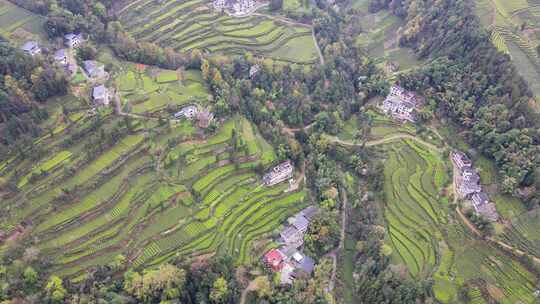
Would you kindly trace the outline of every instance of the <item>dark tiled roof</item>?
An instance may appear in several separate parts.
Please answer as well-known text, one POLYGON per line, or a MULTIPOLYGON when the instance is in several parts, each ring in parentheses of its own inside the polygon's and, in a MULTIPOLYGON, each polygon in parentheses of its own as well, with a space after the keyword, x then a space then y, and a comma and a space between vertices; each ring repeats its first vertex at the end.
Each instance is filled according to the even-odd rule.
POLYGON ((315 262, 311 257, 307 256, 304 255, 302 260, 298 264, 298 266, 299 270, 300 270, 309 274, 310 274, 313 272, 315 264, 315 262))

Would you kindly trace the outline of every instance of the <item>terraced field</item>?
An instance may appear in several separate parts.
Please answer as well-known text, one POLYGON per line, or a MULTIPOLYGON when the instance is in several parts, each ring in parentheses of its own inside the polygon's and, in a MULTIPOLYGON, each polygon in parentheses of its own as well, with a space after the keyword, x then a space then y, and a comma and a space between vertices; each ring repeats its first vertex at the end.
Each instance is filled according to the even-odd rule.
POLYGON ((181 106, 188 103, 196 103, 202 105, 206 104, 210 95, 204 84, 201 72, 193 70, 181 71, 162 70, 148 67, 138 68, 134 65, 126 65, 121 73, 115 79, 115 85, 118 91, 120 99, 124 107, 125 111, 137 114, 159 114, 160 111, 165 115, 171 116, 171 113, 163 113, 167 107, 172 107, 172 109, 177 109, 181 106))
POLYGON ((540 29, 540 7, 538 1, 532 0, 511 0, 507 1, 499 0, 475 0, 477 14, 480 18, 483 24, 492 31, 491 37, 494 44, 500 51, 509 54, 512 58, 520 73, 528 82, 536 96, 540 96, 540 58, 535 48, 540 44, 537 33, 540 29))
POLYGON ((235 18, 213 10, 211 2, 199 0, 169 0, 165 1, 139 0, 133 1, 121 10, 120 17, 124 26, 137 39, 156 43, 162 46, 172 48, 178 51, 187 51, 198 49, 213 53, 232 54, 243 54, 248 51, 254 54, 288 62, 307 63, 315 63, 318 59, 318 55, 312 35, 310 26, 283 21, 261 14, 256 14, 241 18, 235 18))
MULTIPOLYGON (((149 122, 133 121, 133 130, 97 155, 89 158, 84 155, 85 142, 67 147, 63 140, 43 139, 50 152, 43 155, 38 167, 48 173, 37 179, 28 180, 27 175, 38 168, 28 166, 29 161, 12 159, 1 164, 0 175, 19 180, 20 194, 5 202, 8 214, 3 215, 1 229, 9 233, 23 221, 28 224, 33 236, 31 242, 52 260, 54 273, 75 281, 80 280, 93 266, 108 264, 121 254, 127 258, 126 268, 144 268, 179 257, 187 259, 209 253, 228 253, 240 263, 250 262, 256 255, 252 251, 256 242, 282 225, 285 219, 305 206, 304 199, 306 194, 302 189, 287 193, 288 183, 268 188, 262 186, 261 177, 254 169, 260 164, 267 166, 276 161, 275 153, 245 118, 236 117, 226 121, 212 136, 200 138, 196 129, 187 121, 171 127, 159 127, 149 122), (237 131, 239 143, 233 146, 233 130, 237 131), (148 135, 149 128, 153 129, 152 135, 148 135)), ((95 133, 123 126, 123 119, 109 114, 99 118, 100 126, 95 133)), ((71 132, 82 132, 95 125, 96 117, 85 117, 70 127, 71 132)))
POLYGON ((43 23, 45 22, 45 18, 32 13, 5 0, 0 0, 0 35, 13 40, 18 43, 22 43, 26 40, 34 39, 39 40, 40 37, 46 37, 43 28, 43 23))
POLYGON ((536 209, 515 217, 500 236, 504 241, 514 245, 518 248, 535 256, 540 256, 540 238, 538 235, 538 231, 540 231, 540 209, 536 209))
POLYGON ((429 275, 437 263, 438 240, 442 238, 441 233, 436 231, 436 227, 446 224, 446 219, 441 210, 445 206, 437 193, 448 179, 444 166, 441 159, 410 142, 407 143, 394 146, 390 149, 385 174, 385 189, 387 204, 385 214, 391 243, 397 256, 407 265, 412 276, 421 276, 429 275))
MULTIPOLYGON (((443 303, 462 303, 458 299, 459 288, 465 284, 469 286, 471 303, 533 303, 537 279, 534 274, 496 248, 485 242, 471 236, 467 228, 462 226, 462 222, 454 216, 454 211, 450 208, 448 198, 440 193, 449 180, 442 156, 429 150, 425 147, 411 142, 403 142, 384 146, 388 156, 385 162, 385 182, 384 189, 386 201, 384 212, 387 228, 387 237, 385 242, 392 246, 392 262, 405 265, 412 277, 432 277, 434 281, 433 291, 437 299, 443 303)), ((531 221, 524 220, 515 231, 532 231, 536 226, 531 221)))
POLYGON ((403 21, 387 10, 382 10, 376 13, 369 13, 369 1, 365 0, 353 1, 351 7, 359 12, 363 16, 360 20, 360 27, 362 30, 356 38, 356 45, 360 48, 366 50, 372 58, 376 59, 376 62, 383 68, 387 68, 389 63, 396 69, 390 73, 397 72, 404 72, 412 68, 418 67, 422 63, 416 57, 412 50, 400 47, 398 43, 398 29, 403 25, 403 21))

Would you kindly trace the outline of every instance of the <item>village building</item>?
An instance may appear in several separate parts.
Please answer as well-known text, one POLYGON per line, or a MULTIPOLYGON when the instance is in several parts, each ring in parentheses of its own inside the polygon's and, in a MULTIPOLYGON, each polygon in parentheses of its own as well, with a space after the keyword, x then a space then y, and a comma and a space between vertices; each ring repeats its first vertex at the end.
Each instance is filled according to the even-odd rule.
POLYGON ((263 176, 263 184, 266 186, 272 186, 284 181, 293 177, 293 171, 294 167, 292 165, 290 161, 286 161, 272 168, 268 173, 263 176))
POLYGON ((298 214, 293 217, 289 219, 289 223, 299 231, 300 231, 303 233, 306 231, 309 224, 309 222, 307 218, 305 218, 302 214, 298 214))
POLYGON ((416 122, 416 110, 420 103, 419 98, 415 93, 406 90, 398 86, 393 86, 390 90, 390 94, 386 98, 379 107, 383 111, 394 118, 403 121, 416 122))
POLYGON ((497 212, 494 204, 490 202, 488 196, 484 192, 480 192, 473 195, 472 194, 471 201, 474 209, 477 214, 485 218, 490 221, 497 221, 499 216, 497 212))
POLYGON ((280 284, 285 285, 289 285, 293 283, 295 267, 290 263, 288 262, 284 262, 282 268, 280 272, 280 284))
POLYGON ((464 198, 472 195, 481 191, 482 189, 480 183, 480 177, 476 171, 472 168, 464 168, 461 172, 457 179, 457 191, 460 197, 464 198))
POLYGON ((316 214, 318 213, 318 209, 314 206, 310 206, 300 211, 300 213, 299 214, 303 216, 309 221, 311 221, 316 214))
POLYGON ((304 233, 300 231, 293 226, 286 226, 280 233, 280 239, 279 241, 284 244, 292 244, 297 247, 300 247, 303 243, 303 237, 304 233))
POLYGON ((303 238, 310 221, 318 211, 316 207, 310 206, 299 212, 288 220, 288 224, 280 233, 280 238, 277 243, 281 243, 280 249, 273 249, 266 253, 263 259, 265 263, 269 266, 272 271, 280 273, 280 284, 292 284, 293 280, 301 273, 305 273, 309 275, 314 271, 315 261, 301 252, 299 248, 303 245, 303 238))
POLYGON ((313 272, 315 264, 315 261, 310 257, 299 253, 293 257, 296 263, 297 272, 294 273, 296 274, 299 272, 303 272, 309 275, 313 272))
POLYGON ((56 62, 61 65, 64 66, 68 64, 68 54, 67 49, 60 49, 55 52, 53 57, 55 62, 56 62))
POLYGON ((82 34, 79 34, 69 33, 65 35, 64 36, 64 45, 69 48, 78 48, 84 41, 82 34))
POLYGON ((451 159, 454 165, 458 169, 459 174, 456 178, 456 191, 461 198, 469 198, 476 214, 482 216, 490 221, 497 221, 499 217, 495 205, 489 201, 489 198, 486 193, 482 192, 482 188, 480 184, 480 176, 474 168, 472 162, 465 153, 458 151, 453 151, 451 154, 451 159))
POLYGON ((198 111, 197 115, 198 125, 201 128, 208 128, 210 124, 213 120, 214 118, 214 114, 207 108, 203 108, 202 110, 198 111))
POLYGON ((96 61, 92 60, 88 60, 83 62, 83 66, 85 71, 88 76, 89 77, 95 79, 100 79, 107 78, 109 73, 105 72, 104 65, 96 61))
POLYGON ((235 15, 244 15, 250 12, 255 6, 255 1, 253 0, 237 0, 235 4, 233 6, 233 10, 235 15))
POLYGON ((256 4, 255 0, 214 0, 213 5, 214 9, 221 11, 226 10, 234 16, 243 16, 247 14, 255 8, 256 4))
POLYGON ((35 56, 36 55, 41 54, 42 51, 39 45, 36 41, 29 41, 25 43, 24 43, 22 47, 21 48, 24 52, 31 56, 35 56))
POLYGON ((180 111, 176 112, 174 115, 175 119, 185 118, 189 120, 191 120, 197 117, 199 111, 196 105, 189 105, 180 109, 180 111))
POLYGON ((103 85, 98 86, 93 88, 92 97, 93 101, 96 106, 108 106, 110 103, 110 98, 111 98, 109 90, 103 85))
POLYGON ((260 65, 256 64, 257 65, 252 65, 250 68, 249 73, 249 77, 251 78, 255 75, 260 71, 261 67, 260 65))
POLYGON ((55 52, 53 56, 54 61, 64 69, 68 75, 73 75, 77 72, 78 68, 76 61, 70 55, 69 50, 65 49, 60 49, 55 52))
POLYGON ((472 162, 465 153, 458 151, 453 151, 451 155, 453 163, 459 170, 463 170, 465 168, 471 168, 472 166, 472 162))
POLYGON ((283 267, 283 263, 286 257, 279 249, 273 249, 271 250, 265 254, 264 259, 265 263, 274 271, 276 272, 280 271, 283 267))
POLYGON ((219 11, 227 8, 230 6, 232 6, 232 4, 230 0, 215 0, 213 1, 214 9, 219 11))

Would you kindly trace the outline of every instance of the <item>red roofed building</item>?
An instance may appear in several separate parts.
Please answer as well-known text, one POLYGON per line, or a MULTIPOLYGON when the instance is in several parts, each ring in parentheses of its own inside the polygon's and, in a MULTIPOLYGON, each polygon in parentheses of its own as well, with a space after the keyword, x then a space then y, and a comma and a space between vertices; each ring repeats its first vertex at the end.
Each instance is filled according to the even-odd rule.
POLYGON ((281 251, 277 249, 272 249, 274 250, 271 250, 265 254, 264 259, 266 263, 272 270, 276 272, 280 271, 283 267, 283 262, 286 257, 281 251))

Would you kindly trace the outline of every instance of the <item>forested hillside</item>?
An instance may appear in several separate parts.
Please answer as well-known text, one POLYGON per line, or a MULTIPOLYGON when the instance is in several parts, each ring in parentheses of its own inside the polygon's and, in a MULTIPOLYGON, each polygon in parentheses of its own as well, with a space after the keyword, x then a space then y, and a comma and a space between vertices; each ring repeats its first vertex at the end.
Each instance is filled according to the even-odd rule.
POLYGON ((423 91, 429 101, 436 104, 436 114, 450 117, 464 128, 466 139, 489 157, 494 159, 505 176, 503 186, 506 192, 516 194, 521 190, 530 187, 525 198, 531 208, 540 203, 539 192, 533 189, 540 189, 539 154, 540 150, 539 115, 529 107, 529 100, 532 96, 525 81, 521 78, 507 55, 498 51, 490 41, 487 31, 480 26, 479 21, 473 13, 473 3, 469 1, 412 1, 408 2, 392 1, 383 2, 373 1, 371 7, 374 11, 387 6, 397 14, 407 19, 400 38, 400 44, 413 48, 419 57, 431 61, 427 66, 409 75, 402 76, 399 82, 411 89, 423 91))

